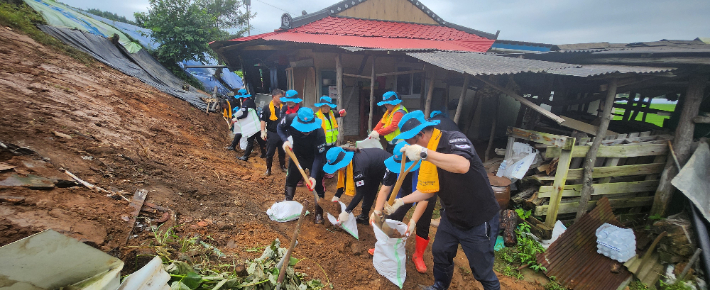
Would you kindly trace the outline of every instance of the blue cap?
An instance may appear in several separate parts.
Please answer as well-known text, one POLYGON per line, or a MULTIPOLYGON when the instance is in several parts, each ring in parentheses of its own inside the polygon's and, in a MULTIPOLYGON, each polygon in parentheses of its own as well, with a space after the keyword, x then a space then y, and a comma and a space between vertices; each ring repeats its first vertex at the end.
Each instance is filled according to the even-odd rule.
POLYGON ((427 127, 438 125, 440 122, 440 120, 426 121, 424 114, 421 110, 417 110, 407 114, 403 116, 398 125, 401 133, 393 139, 408 139, 412 138, 418 134, 423 129, 427 127))
POLYGON ((312 109, 305 107, 299 109, 297 113, 297 117, 292 120, 291 126, 297 130, 304 133, 313 131, 321 127, 322 123, 321 119, 315 117, 315 115, 312 109))
POLYGON ((242 89, 238 90, 238 95, 235 95, 235 98, 248 98, 252 96, 249 94, 247 94, 247 90, 245 89, 242 89))
POLYGON ((434 116, 442 115, 443 113, 443 112, 439 110, 436 110, 431 112, 429 117, 430 119, 436 117, 434 116))
POLYGON ((232 111, 233 114, 237 114, 236 113, 239 109, 239 107, 237 106, 233 108, 232 111))
POLYGON ((332 174, 338 170, 346 166, 350 163, 354 156, 354 152, 349 152, 340 147, 333 147, 327 151, 326 156, 326 163, 323 167, 323 171, 328 174, 332 174))
POLYGON ((332 99, 330 97, 326 96, 322 96, 319 100, 319 103, 315 103, 314 106, 319 108, 320 107, 327 105, 334 109, 338 106, 337 105, 333 103, 332 99))
POLYGON ((389 91, 384 94, 383 95, 383 101, 377 103, 378 106, 382 106, 386 104, 396 105, 402 102, 397 93, 393 91, 389 91))
MULTIPOLYGON (((403 147, 408 144, 405 142, 398 142, 393 151, 394 155, 385 160, 384 163, 389 171, 399 174, 401 169, 401 163, 404 153, 400 152, 403 147)), ((405 163, 405 168, 410 168, 415 161, 409 161, 405 163)), ((419 169, 421 162, 410 170, 411 171, 415 171, 419 169)))
POLYGON ((290 102, 299 103, 303 101, 302 99, 298 97, 298 92, 294 90, 289 90, 287 91, 286 91, 284 96, 280 98, 280 101, 285 102, 290 102))

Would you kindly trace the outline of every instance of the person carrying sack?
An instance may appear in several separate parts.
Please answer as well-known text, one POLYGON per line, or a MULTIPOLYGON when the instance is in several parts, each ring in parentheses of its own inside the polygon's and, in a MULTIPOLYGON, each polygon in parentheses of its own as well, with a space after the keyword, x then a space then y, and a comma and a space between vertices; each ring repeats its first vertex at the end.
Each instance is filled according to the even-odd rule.
MULTIPOLYGON (((346 117, 346 111, 342 109, 338 111, 333 111, 337 106, 333 102, 331 98, 327 96, 321 96, 318 103, 313 104, 316 107, 320 109, 316 111, 316 117, 322 120, 322 126, 326 135, 326 153, 331 148, 335 146, 337 142, 339 133, 339 125, 336 118, 346 117)), ((334 177, 333 174, 326 173, 325 177, 329 179, 334 177)))
POLYGON ((358 204, 362 201, 362 209, 361 214, 356 217, 357 223, 363 224, 367 224, 369 219, 369 213, 376 196, 381 179, 386 170, 384 161, 392 155, 383 150, 375 148, 357 149, 350 149, 346 150, 340 147, 332 147, 326 154, 326 163, 323 167, 323 171, 329 174, 333 174, 338 171, 338 188, 336 193, 332 200, 334 202, 338 202, 343 193, 353 197, 346 209, 340 215, 338 220, 343 223, 349 219, 349 215, 358 204))
MULTIPOLYGON (((235 151, 240 141, 242 134, 238 132, 238 128, 233 127, 236 122, 234 118, 235 114, 239 112, 238 100, 239 96, 235 95, 233 100, 227 99, 227 103, 230 109, 228 116, 229 123, 230 127, 230 131, 233 131, 234 135, 233 139, 230 145, 224 149, 230 151, 235 151)), ((225 115, 225 113, 222 114, 225 115)))
MULTIPOLYGON (((251 97, 251 95, 247 93, 246 89, 240 89, 237 96, 241 99, 242 103, 241 105, 241 109, 237 112, 236 117, 237 121, 244 120, 256 112, 256 107, 255 103, 251 97)), ((260 158, 265 158, 266 154, 265 144, 266 142, 258 137, 258 134, 254 134, 247 137, 247 147, 245 148, 243 156, 237 158, 242 161, 247 161, 253 149, 255 140, 258 144, 261 152, 260 158)))
MULTIPOLYGON (((325 134, 321 126, 321 120, 315 117, 312 109, 308 108, 300 108, 297 113, 285 115, 277 127, 277 132, 283 142, 282 146, 284 150, 292 150, 301 165, 303 169, 310 169, 310 175, 309 182, 314 188, 319 197, 323 198, 325 194, 325 189, 323 183, 323 167, 325 156, 325 134), (293 145, 288 139, 290 136, 293 140, 293 145)), ((298 182, 302 178, 299 169, 292 159, 287 172, 285 190, 285 200, 289 201, 293 200, 298 182)), ((315 224, 323 224, 323 210, 315 201, 315 224)))
POLYGON ((434 257, 434 284, 425 289, 432 290, 443 290, 449 288, 454 270, 453 260, 460 244, 469 261, 469 265, 474 276, 486 290, 500 290, 500 283, 493 269, 494 259, 494 247, 499 228, 499 207, 489 182, 486 171, 470 140, 463 133, 440 130, 435 128, 436 122, 425 121, 423 112, 415 111, 405 115, 400 121, 399 128, 401 132, 395 139, 405 140, 407 144, 401 150, 411 161, 422 160, 419 172, 416 191, 411 194, 395 200, 392 206, 385 205, 385 214, 393 213, 404 204, 422 201, 432 197, 437 191, 442 204, 441 219, 432 247, 432 253, 434 257))
POLYGON ((372 132, 370 132, 369 137, 374 139, 378 139, 383 135, 387 143, 386 151, 392 154, 395 143, 394 137, 398 135, 400 132, 398 125, 401 119, 408 111, 401 103, 402 101, 396 92, 392 91, 387 91, 383 96, 383 101, 377 103, 378 106, 385 106, 387 110, 372 132))
POLYGON ((300 104, 303 100, 298 96, 298 92, 294 90, 289 90, 285 92, 284 96, 280 98, 281 102, 287 105, 282 107, 281 116, 285 116, 289 114, 296 113, 300 108, 300 104))
POLYGON ((267 176, 271 175, 271 171, 274 155, 278 149, 279 168, 286 173, 285 160, 286 154, 281 146, 283 143, 277 132, 277 126, 281 117, 281 109, 284 106, 280 99, 284 94, 283 90, 277 89, 272 90, 272 100, 265 109, 263 108, 260 116, 261 132, 260 136, 262 140, 265 140, 267 144, 266 156, 266 170, 265 175, 267 176))

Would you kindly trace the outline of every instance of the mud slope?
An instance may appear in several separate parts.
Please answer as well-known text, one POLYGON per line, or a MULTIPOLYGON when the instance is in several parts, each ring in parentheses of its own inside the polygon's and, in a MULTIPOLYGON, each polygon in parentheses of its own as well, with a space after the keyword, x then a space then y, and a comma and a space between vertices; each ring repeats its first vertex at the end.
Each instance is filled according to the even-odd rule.
MULTIPOLYGON (((176 214, 167 224, 178 225, 179 235, 208 234, 219 249, 240 259, 251 258, 259 254, 247 249, 266 245, 276 238, 287 241, 295 223, 279 224, 268 220, 264 210, 282 197, 284 174, 280 172, 268 178, 263 178, 264 165, 255 152, 249 162, 238 162, 233 153, 222 150, 228 142, 224 120, 217 114, 206 114, 179 100, 97 62, 87 66, 41 45, 27 37, 4 28, 0 29, 0 142, 29 148, 35 153, 0 151, 0 167, 15 167, 0 172, 0 182, 11 177, 38 176, 56 181, 71 179, 59 169, 66 169, 87 181, 108 190, 121 191, 129 196, 141 188, 148 191, 147 202, 171 209, 176 214)), ((140 225, 125 243, 131 229, 127 220, 131 210, 126 201, 114 199, 82 187, 43 189, 13 186, 0 186, 0 246, 45 229, 51 228, 119 257, 126 262, 126 273, 141 265, 136 256, 146 252, 140 246, 150 242, 152 235, 140 225)), ((298 265, 300 271, 325 282, 329 279, 336 289, 398 289, 377 273, 366 250, 374 245, 374 236, 368 227, 360 226, 360 241, 330 226, 314 226, 310 216, 305 223, 294 256, 306 259, 298 265)), ((456 267, 453 289, 480 289, 466 267, 456 267)), ((406 289, 414 289, 419 285, 433 282, 432 274, 418 274, 408 259, 406 289)), ((536 284, 502 278, 505 289, 542 289, 536 284)), ((311 194, 300 187, 297 199, 311 198, 311 194)), ((160 213, 145 212, 140 215, 155 220, 161 217, 160 213)), ((430 251, 425 257, 428 266, 433 267, 430 251)), ((141 225, 148 225, 149 219, 141 218, 141 225)), ((408 253, 413 250, 413 241, 407 245, 408 253)), ((466 265, 460 256, 456 264, 466 265)), ((329 189, 327 199, 334 192, 329 189)))

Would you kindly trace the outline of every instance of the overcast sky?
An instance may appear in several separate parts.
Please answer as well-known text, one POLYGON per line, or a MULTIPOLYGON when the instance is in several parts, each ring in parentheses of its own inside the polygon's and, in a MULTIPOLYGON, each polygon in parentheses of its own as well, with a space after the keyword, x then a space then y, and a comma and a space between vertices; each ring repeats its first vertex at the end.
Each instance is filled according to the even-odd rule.
MULTIPOLYGON (((705 0, 509 0, 422 0, 420 1, 446 21, 491 33, 500 30, 500 39, 558 44, 593 42, 619 42, 623 43, 669 39, 691 40, 697 37, 710 37, 710 1, 705 0)), ((293 17, 301 15, 301 11, 314 12, 337 2, 337 0, 252 0, 252 11, 257 13, 256 19, 252 19, 252 34, 264 33, 272 31, 280 26, 280 16, 285 12, 289 12, 293 17)), ((58 0, 72 6, 84 9, 95 8, 113 12, 131 19, 134 12, 143 12, 148 10, 148 0, 97 1, 93 0, 58 0)))

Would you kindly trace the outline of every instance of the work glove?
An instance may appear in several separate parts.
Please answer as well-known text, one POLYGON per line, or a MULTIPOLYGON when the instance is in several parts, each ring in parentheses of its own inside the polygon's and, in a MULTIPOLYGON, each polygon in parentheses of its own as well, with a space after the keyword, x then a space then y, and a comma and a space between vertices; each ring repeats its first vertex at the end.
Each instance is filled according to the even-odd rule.
POLYGON ((412 219, 411 218, 408 224, 407 231, 407 236, 411 236, 416 228, 416 221, 412 219))
POLYGON ((372 139, 379 139, 379 133, 377 131, 373 130, 369 135, 368 137, 372 139))
POLYGON ((417 161, 421 159, 421 152, 423 148, 422 146, 414 144, 415 145, 406 145, 399 151, 403 153, 408 157, 406 158, 408 158, 413 161, 417 161))
POLYGON ((285 151, 292 150, 292 144, 288 141, 284 141, 282 147, 284 150, 285 151))
POLYGON ((375 221, 375 217, 378 216, 382 216, 382 215, 381 211, 377 210, 374 210, 372 214, 370 216, 369 223, 371 224, 375 221))
POLYGON ((400 207, 404 204, 402 200, 398 198, 399 199, 395 199, 394 203, 391 206, 387 203, 385 203, 384 211, 386 215, 390 215, 392 214, 400 207))
POLYGON ((267 138, 267 132, 265 131, 261 131, 261 136, 262 140, 265 140, 266 142, 267 138))
POLYGON ((349 213, 345 211, 344 211, 340 213, 339 216, 338 220, 341 224, 349 220, 349 213))
POLYGON ((332 196, 334 197, 330 200, 333 202, 337 202, 341 199, 337 196, 332 196))
POLYGON ((345 117, 347 113, 345 109, 341 109, 339 112, 339 113, 341 117, 345 117))
POLYGON ((308 187, 310 191, 311 189, 311 191, 315 189, 316 182, 315 178, 311 177, 309 177, 309 182, 308 187))

